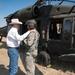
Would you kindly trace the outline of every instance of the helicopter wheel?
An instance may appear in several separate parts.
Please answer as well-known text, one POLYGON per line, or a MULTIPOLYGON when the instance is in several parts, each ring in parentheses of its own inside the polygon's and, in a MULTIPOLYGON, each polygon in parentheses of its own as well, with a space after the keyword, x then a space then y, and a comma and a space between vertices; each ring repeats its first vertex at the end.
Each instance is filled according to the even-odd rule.
POLYGON ((45 66, 49 65, 51 61, 50 58, 49 54, 47 52, 43 51, 41 51, 38 55, 38 63, 44 66, 45 66))

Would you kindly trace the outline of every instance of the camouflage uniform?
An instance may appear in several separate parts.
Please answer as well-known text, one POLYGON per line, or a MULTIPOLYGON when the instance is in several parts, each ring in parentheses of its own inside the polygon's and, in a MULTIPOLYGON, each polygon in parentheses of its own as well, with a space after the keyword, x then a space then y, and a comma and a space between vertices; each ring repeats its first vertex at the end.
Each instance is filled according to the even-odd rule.
POLYGON ((38 44, 39 38, 39 34, 35 28, 35 32, 31 32, 25 40, 24 38, 24 45, 26 50, 25 51, 25 64, 27 75, 35 75, 35 57, 37 56, 38 50, 38 44))

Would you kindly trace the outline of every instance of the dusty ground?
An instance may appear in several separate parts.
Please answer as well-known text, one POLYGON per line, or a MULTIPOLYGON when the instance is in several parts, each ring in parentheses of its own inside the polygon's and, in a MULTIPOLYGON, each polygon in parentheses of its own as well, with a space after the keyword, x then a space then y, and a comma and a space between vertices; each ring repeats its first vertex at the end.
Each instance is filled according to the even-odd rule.
MULTIPOLYGON (((57 62, 58 63, 54 62, 53 65, 52 63, 50 68, 49 68, 42 66, 36 63, 36 75, 75 75, 75 63, 69 62, 59 62, 61 63, 57 62)), ((5 41, 7 39, 3 38, 2 41, 1 43, 0 41, 0 75, 8 75, 9 63, 9 58, 7 54, 7 47, 5 41)), ((21 51, 20 53, 19 62, 19 69, 17 75, 25 75, 26 73, 24 65, 24 59, 23 61, 24 57, 24 55, 21 51)), ((56 61, 57 61, 57 60, 56 59, 56 61)))

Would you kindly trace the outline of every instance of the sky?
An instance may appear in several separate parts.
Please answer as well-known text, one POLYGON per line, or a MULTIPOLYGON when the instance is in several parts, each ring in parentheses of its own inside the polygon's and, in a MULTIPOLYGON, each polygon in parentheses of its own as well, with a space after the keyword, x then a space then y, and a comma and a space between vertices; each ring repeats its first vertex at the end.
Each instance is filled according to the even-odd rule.
MULTIPOLYGON (((5 17, 12 13, 16 12, 18 10, 26 7, 34 4, 37 0, 0 0, 0 27, 6 26, 6 22, 4 18, 5 17)), ((71 5, 75 5, 75 3, 71 3, 67 2, 69 3, 64 2, 63 4, 71 5)), ((57 4, 61 1, 54 1, 52 2, 50 3, 52 4, 57 4)))

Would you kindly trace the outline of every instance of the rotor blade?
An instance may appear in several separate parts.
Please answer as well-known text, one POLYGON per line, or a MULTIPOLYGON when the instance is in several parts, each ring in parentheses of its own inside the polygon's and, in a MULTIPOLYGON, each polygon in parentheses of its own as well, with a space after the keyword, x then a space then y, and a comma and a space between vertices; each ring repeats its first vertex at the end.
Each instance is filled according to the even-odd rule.
POLYGON ((69 0, 63 0, 63 1, 75 3, 75 1, 69 0))

